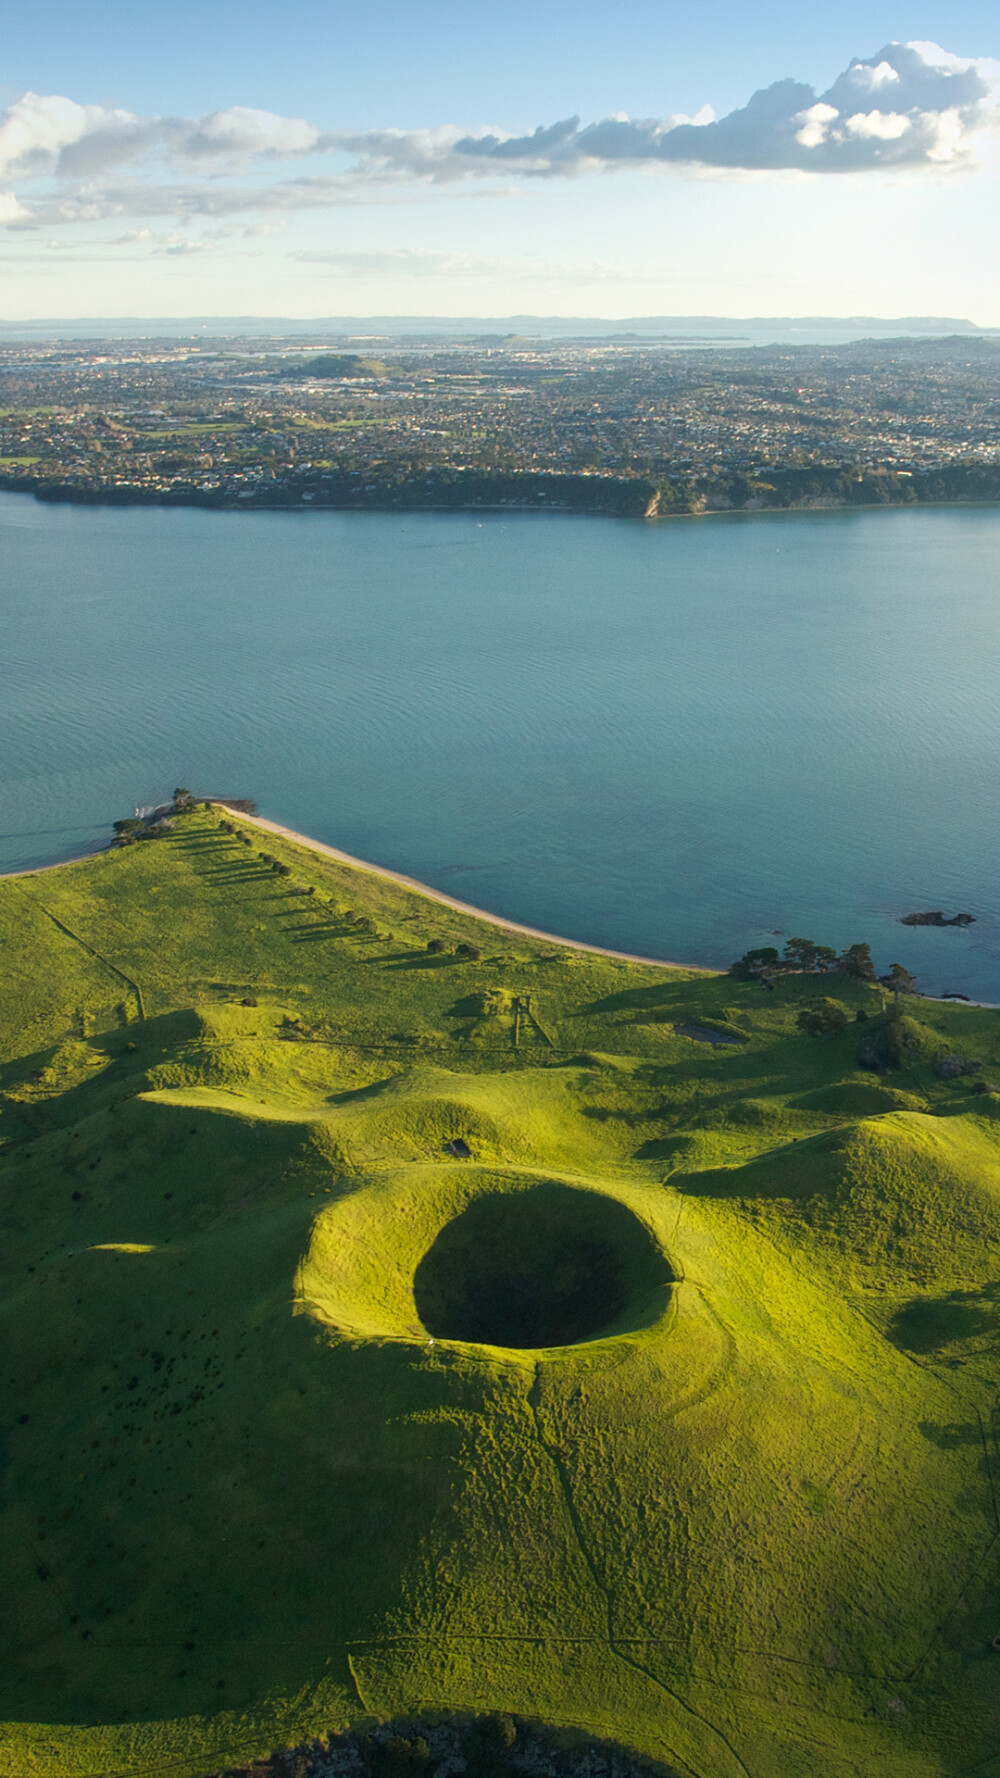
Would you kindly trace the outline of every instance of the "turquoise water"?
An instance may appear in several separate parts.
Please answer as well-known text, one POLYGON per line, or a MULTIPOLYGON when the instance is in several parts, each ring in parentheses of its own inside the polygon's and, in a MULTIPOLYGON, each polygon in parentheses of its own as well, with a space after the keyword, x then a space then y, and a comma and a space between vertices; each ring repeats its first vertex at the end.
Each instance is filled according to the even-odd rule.
POLYGON ((869 940, 880 966, 904 962, 926 987, 1000 1000, 1000 511, 971 509, 741 516, 648 525, 551 515, 220 514, 180 510, 50 507, 10 494, 0 498, 0 870, 54 861, 95 845, 115 816, 160 799, 175 785, 257 799, 261 812, 489 909, 579 939, 676 959, 723 964, 776 930, 835 944, 869 940), (901 913, 936 906, 977 916, 968 932, 901 928, 901 913))

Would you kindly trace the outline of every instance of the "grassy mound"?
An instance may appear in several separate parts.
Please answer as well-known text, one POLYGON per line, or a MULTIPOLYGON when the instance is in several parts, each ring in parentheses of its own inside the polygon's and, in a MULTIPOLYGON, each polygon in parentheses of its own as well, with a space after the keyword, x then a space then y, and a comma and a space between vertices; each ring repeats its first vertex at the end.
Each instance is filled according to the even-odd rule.
POLYGON ((896 1110, 925 1110, 924 1100, 914 1093, 871 1081, 852 1080, 840 1082, 798 1095, 794 1103, 803 1111, 823 1113, 835 1118, 865 1118, 896 1110))
MULTIPOLYGON (((939 1052, 976 1054, 989 1080, 1000 1067, 1000 1018, 985 1009, 921 1005, 919 1038, 885 1079, 857 1074, 858 1027, 819 1042, 797 1029, 809 983, 742 984, 563 951, 498 929, 242 824, 248 844, 204 812, 179 819, 169 839, 0 885, 0 936, 9 976, 0 1011, 0 1132, 5 1400, 0 1577, 12 1652, 4 1667, 0 1772, 9 1778, 200 1774, 346 1724, 440 1711, 499 1712, 582 1728, 698 1778, 929 1778, 995 1761, 998 1481, 994 1413, 1000 1376, 1000 1135, 992 1097, 934 1072, 939 1052), (680 1028, 739 1033, 739 1043, 693 1042, 680 1028)), ((871 990, 843 982, 844 1005, 871 1010, 871 990)))

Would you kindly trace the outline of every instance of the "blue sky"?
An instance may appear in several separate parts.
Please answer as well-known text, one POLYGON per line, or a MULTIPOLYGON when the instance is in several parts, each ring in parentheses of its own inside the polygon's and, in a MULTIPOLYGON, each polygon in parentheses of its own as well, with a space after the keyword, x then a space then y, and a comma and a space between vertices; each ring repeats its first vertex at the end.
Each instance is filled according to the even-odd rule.
POLYGON ((176 3, 169 8, 53 0, 43 8, 20 8, 5 24, 0 123, 0 315, 348 314, 952 314, 1000 325, 997 234, 1000 18, 983 3, 804 6, 686 5, 506 4, 502 11, 442 0, 368 0, 367 5, 176 3))

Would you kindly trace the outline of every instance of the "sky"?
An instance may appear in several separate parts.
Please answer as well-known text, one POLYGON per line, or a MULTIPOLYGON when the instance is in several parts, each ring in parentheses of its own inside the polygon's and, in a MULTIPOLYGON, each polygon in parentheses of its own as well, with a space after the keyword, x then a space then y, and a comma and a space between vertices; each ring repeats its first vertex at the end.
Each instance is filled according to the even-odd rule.
POLYGON ((983 0, 844 0, 835 8, 657 0, 506 1, 502 9, 449 0, 304 0, 150 4, 50 0, 7 15, 0 68, 0 318, 403 315, 730 316, 952 316, 1000 326, 1000 14, 983 0))

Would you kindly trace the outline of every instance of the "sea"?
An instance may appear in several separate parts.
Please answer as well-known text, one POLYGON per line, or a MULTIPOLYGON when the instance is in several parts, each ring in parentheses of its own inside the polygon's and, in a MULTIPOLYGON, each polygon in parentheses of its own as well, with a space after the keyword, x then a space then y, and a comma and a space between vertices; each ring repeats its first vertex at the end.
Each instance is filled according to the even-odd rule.
POLYGON ((868 941, 880 970, 900 961, 926 990, 1000 1002, 1000 510, 977 508, 727 515, 648 522, 553 514, 253 512, 59 505, 0 494, 0 872, 70 859, 104 842, 115 818, 161 801, 180 783, 198 793, 255 798, 261 813, 491 911, 574 939, 680 962, 725 966, 748 947, 800 936, 836 946, 868 941), (902 926, 902 915, 932 909, 975 916, 965 929, 902 926))

